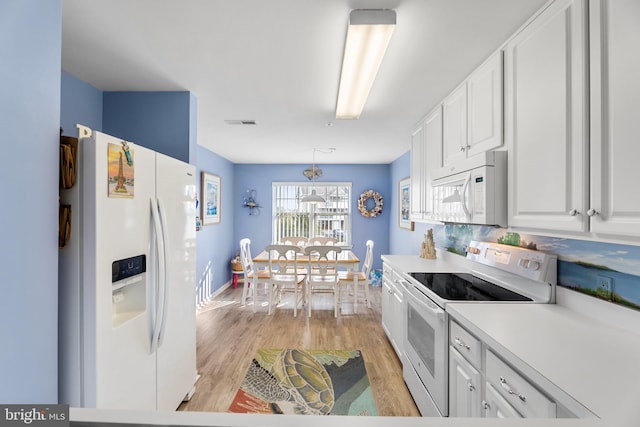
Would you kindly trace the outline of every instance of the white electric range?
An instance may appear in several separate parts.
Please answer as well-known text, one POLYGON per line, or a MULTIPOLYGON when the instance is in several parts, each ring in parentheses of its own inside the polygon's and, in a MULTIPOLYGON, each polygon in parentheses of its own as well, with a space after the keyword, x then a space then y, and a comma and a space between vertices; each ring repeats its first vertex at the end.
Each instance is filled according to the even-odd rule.
POLYGON ((554 303, 557 277, 557 261, 556 256, 528 249, 494 243, 473 241, 468 245, 466 258, 470 263, 470 272, 453 271, 443 272, 404 272, 405 293, 403 314, 404 346, 407 363, 403 367, 403 375, 422 416, 448 416, 448 345, 449 323, 446 308, 448 303, 481 303, 485 302, 526 303, 554 303))

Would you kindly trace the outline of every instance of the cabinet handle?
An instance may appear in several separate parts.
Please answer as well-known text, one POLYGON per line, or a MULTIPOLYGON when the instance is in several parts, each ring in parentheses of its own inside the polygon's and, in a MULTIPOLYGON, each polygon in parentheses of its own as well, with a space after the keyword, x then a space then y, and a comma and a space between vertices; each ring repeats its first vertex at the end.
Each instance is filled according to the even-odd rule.
POLYGON ((579 211, 575 209, 571 209, 569 212, 569 215, 572 216, 576 216, 581 213, 579 211))
POLYGON ((469 381, 467 385, 469 391, 473 391, 475 390, 475 386, 469 381))
POLYGON ((461 153, 462 151, 463 153, 466 149, 466 147, 462 146, 460 148, 461 153))
POLYGON ((523 394, 516 391, 512 389, 510 385, 509 385, 504 377, 500 377, 500 382, 502 386, 508 393, 517 397, 522 401, 526 401, 526 397, 523 394))
POLYGON ((482 404, 483 409, 488 410, 490 409, 490 406, 488 402, 484 400, 483 399, 482 404))
POLYGON ((599 212, 592 208, 587 211, 587 215, 591 217, 599 214, 599 212))
POLYGON ((468 350, 470 350, 470 346, 463 342, 460 338, 456 336, 455 338, 455 342, 458 346, 466 348, 468 350))

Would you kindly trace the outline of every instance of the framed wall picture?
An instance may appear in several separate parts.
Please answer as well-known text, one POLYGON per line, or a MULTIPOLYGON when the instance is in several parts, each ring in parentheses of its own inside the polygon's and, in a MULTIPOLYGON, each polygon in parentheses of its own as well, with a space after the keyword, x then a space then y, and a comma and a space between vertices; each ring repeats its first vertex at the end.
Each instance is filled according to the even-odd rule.
POLYGON ((201 213, 202 225, 217 224, 221 222, 221 179, 219 176, 205 172, 202 172, 201 181, 202 200, 201 207, 202 212, 201 213))
POLYGON ((399 181, 398 209, 399 227, 412 231, 414 230, 414 222, 410 220, 410 178, 408 177, 399 181))

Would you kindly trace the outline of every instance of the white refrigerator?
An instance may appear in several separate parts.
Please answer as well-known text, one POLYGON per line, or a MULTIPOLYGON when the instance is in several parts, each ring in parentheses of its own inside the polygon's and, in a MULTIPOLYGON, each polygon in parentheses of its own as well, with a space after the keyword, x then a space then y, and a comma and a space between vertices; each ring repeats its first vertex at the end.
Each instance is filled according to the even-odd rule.
POLYGON ((129 142, 79 126, 80 132, 75 187, 61 191, 61 203, 71 205, 71 237, 68 245, 59 251, 59 402, 78 407, 154 410, 174 410, 193 393, 196 376, 195 276, 196 272, 196 172, 193 166, 129 142))

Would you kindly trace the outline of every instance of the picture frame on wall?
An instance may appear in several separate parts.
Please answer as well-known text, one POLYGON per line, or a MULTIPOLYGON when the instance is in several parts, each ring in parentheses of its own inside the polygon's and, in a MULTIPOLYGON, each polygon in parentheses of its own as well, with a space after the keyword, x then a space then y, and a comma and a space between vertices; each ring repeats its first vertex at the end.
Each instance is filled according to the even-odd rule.
POLYGON ((221 184, 221 177, 207 172, 202 172, 201 177, 201 192, 202 190, 201 214, 202 226, 206 225, 217 224, 221 222, 221 193, 222 189, 221 184))
POLYGON ((414 222, 410 218, 410 178, 408 177, 399 181, 398 202, 398 215, 399 227, 410 231, 414 231, 414 222))

